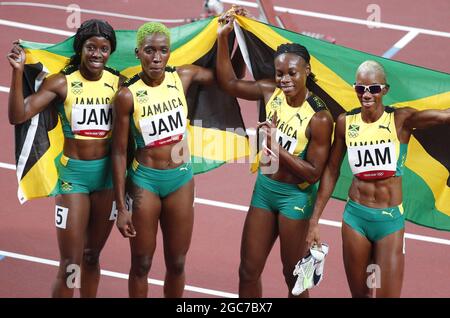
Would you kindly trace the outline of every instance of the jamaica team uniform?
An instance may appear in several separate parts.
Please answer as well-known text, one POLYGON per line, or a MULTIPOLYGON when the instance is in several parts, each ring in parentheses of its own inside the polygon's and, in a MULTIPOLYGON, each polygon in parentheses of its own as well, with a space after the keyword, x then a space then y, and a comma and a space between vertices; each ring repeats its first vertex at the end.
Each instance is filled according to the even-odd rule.
MULTIPOLYGON (((355 177, 364 180, 375 180, 398 176, 402 176, 407 152, 407 144, 401 144, 398 138, 394 119, 395 107, 385 106, 384 112, 376 122, 366 124, 361 118, 361 108, 354 109, 346 114, 346 122, 345 139, 350 167, 355 177)), ((349 199, 345 208, 343 219, 350 226, 373 242, 377 241, 388 235, 404 228, 404 218, 402 205, 382 209, 370 208, 357 203, 349 199)))
MULTIPOLYGON (((77 66, 71 65, 62 70, 67 82, 67 95, 65 100, 57 106, 58 117, 60 117, 65 138, 89 140, 104 139, 110 139, 112 126, 112 100, 119 87, 119 73, 111 68, 105 67, 99 80, 95 81, 86 80, 81 74, 77 66)), ((76 160, 62 154, 56 158, 59 180, 59 193, 63 194, 76 193, 89 193, 105 189, 112 188, 111 161, 109 156, 98 160, 76 160)))
MULTIPOLYGON (((131 130, 135 142, 138 148, 152 148, 177 143, 185 138, 188 121, 188 108, 182 83, 175 68, 167 67, 165 71, 165 76, 163 82, 154 88, 145 84, 138 74, 125 82, 124 86, 128 87, 133 96, 133 111, 130 121, 131 130)), ((174 169, 161 170, 144 166, 135 159, 128 172, 131 179, 136 185, 156 194, 162 198, 177 190, 191 180, 193 176, 191 163, 185 163, 174 169)))
MULTIPOLYGON (((277 114, 277 124, 276 139, 280 146, 293 155, 301 157, 302 159, 306 158, 308 144, 308 140, 306 134, 306 130, 311 119, 315 113, 327 109, 325 103, 318 97, 313 95, 306 99, 300 107, 293 107, 288 104, 284 94, 281 89, 277 88, 266 105, 267 120, 271 121, 276 110, 277 114)), ((259 171, 253 192, 251 206, 282 214, 286 217, 292 219, 307 219, 311 216, 316 195, 317 189, 315 185, 311 185, 306 182, 299 185, 285 183, 273 180, 259 171)))

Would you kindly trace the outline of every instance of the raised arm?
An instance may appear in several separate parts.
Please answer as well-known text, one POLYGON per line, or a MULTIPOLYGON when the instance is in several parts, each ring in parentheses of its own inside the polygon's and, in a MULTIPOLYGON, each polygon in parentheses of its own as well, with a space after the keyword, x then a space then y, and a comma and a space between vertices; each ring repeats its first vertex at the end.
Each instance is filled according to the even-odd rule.
POLYGON ((65 99, 67 91, 67 85, 65 77, 61 74, 56 74, 45 79, 38 91, 36 93, 29 96, 24 100, 23 91, 23 75, 26 56, 24 50, 19 46, 18 42, 14 42, 14 45, 7 57, 10 64, 13 69, 8 104, 8 115, 10 123, 16 125, 24 122, 43 110, 56 98, 65 99))
POLYGON ((215 82, 215 78, 214 71, 211 69, 195 65, 190 64, 186 64, 176 68, 178 74, 181 80, 183 85, 184 93, 186 94, 189 87, 191 83, 195 82, 204 85, 210 85, 215 82))
POLYGON ((423 129, 442 124, 450 124, 450 108, 443 110, 436 110, 434 109, 419 111, 409 108, 408 111, 409 115, 405 118, 404 123, 404 127, 411 130, 416 129, 423 129))
POLYGON ((228 37, 233 29, 233 25, 234 17, 229 17, 228 20, 224 20, 222 24, 220 24, 218 31, 218 50, 216 64, 217 81, 218 81, 220 87, 228 93, 236 97, 251 100, 268 99, 275 89, 277 84, 272 80, 248 81, 238 79, 234 71, 231 60, 230 61, 229 50, 228 37))
POLYGON ((133 106, 133 98, 132 94, 128 88, 122 87, 117 93, 113 102, 113 123, 112 146, 112 157, 113 181, 116 205, 118 212, 117 225, 121 234, 125 237, 134 237, 136 233, 133 226, 130 213, 126 210, 125 197, 126 171, 127 161, 127 151, 129 132, 129 122, 133 106))
POLYGON ((314 243, 320 244, 320 240, 318 224, 321 215, 327 203, 331 196, 339 176, 341 163, 346 151, 345 136, 345 113, 338 117, 335 129, 334 140, 331 149, 330 155, 321 178, 320 179, 320 184, 313 212, 309 222, 309 228, 306 240, 308 248, 314 243))
POLYGON ((280 148, 279 158, 281 163, 288 167, 293 174, 311 184, 317 182, 322 174, 327 161, 331 144, 331 138, 333 127, 333 120, 331 114, 327 111, 320 111, 313 116, 310 122, 310 139, 307 152, 306 161, 300 158, 292 155, 284 149, 280 148))

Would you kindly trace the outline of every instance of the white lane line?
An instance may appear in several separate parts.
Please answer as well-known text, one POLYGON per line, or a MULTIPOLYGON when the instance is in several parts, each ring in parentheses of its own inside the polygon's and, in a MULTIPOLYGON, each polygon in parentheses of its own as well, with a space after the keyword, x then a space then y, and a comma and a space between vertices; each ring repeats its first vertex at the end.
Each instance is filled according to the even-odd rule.
POLYGON ((76 33, 63 30, 52 28, 23 23, 13 21, 9 20, 0 19, 0 25, 4 25, 4 26, 17 28, 30 30, 34 31, 47 33, 59 35, 66 36, 66 37, 74 35, 76 33))
MULTIPOLYGON (((218 201, 206 199, 199 198, 195 198, 194 201, 196 203, 201 204, 235 210, 248 212, 249 207, 247 206, 234 204, 218 201)), ((415 240, 428 242, 445 245, 450 245, 450 240, 428 236, 405 233, 405 237, 411 239, 415 240)), ((343 225, 341 222, 323 219, 320 219, 318 223, 339 228, 343 225)))
POLYGON ((246 212, 248 211, 248 206, 246 206, 234 204, 218 201, 206 199, 198 198, 197 197, 194 199, 194 203, 196 203, 211 206, 219 207, 223 208, 246 212))
POLYGON ((419 33, 415 31, 410 31, 397 42, 388 50, 382 55, 383 57, 387 58, 391 58, 395 55, 409 43, 416 37, 419 33))
POLYGON ((405 233, 405 238, 407 238, 420 241, 435 243, 445 245, 450 245, 450 240, 433 237, 426 236, 409 233, 405 233))
POLYGON ((0 87, 0 92, 2 92, 9 93, 10 89, 9 87, 1 86, 0 87))
MULTIPOLYGON (((433 30, 393 24, 387 23, 377 22, 360 19, 341 16, 310 11, 296 9, 278 6, 274 6, 274 10, 283 13, 288 13, 296 15, 305 16, 329 20, 349 23, 370 26, 379 27, 389 29, 405 31, 416 31, 424 34, 437 36, 444 37, 450 37, 450 33, 448 32, 437 31, 433 30)), ((232 4, 236 4, 244 6, 256 8, 257 4, 253 2, 244 1, 228 0, 222 0, 222 2, 232 4)))
MULTIPOLYGON (((194 197, 194 203, 224 208, 227 209, 245 212, 248 212, 249 206, 235 204, 219 201, 194 197)), ((450 245, 450 240, 428 236, 405 233, 405 237, 410 239, 427 242, 445 245, 450 245)), ((343 225, 341 222, 324 219, 320 219, 318 223, 339 228, 343 225)), ((4 168, 8 169, 15 170, 15 165, 10 164, 6 163, 0 162, 0 168, 4 168)))
POLYGON ((16 170, 16 166, 15 165, 6 163, 0 162, 0 168, 2 168, 10 170, 16 170))
POLYGON ((396 43, 393 45, 401 49, 403 48, 416 37, 419 33, 419 32, 413 30, 409 32, 404 36, 396 43))
MULTIPOLYGON (((11 252, 0 250, 0 255, 16 259, 37 263, 59 267, 59 263, 58 261, 42 258, 11 252)), ((237 294, 220 291, 208 289, 189 285, 185 285, 185 290, 204 294, 222 297, 229 298, 236 298, 239 296, 237 294)), ((123 279, 128 280, 128 274, 120 273, 107 270, 101 270, 101 275, 123 279)), ((160 280, 152 279, 148 279, 148 283, 154 285, 163 286, 164 282, 160 280)))
MULTIPOLYGON (((85 9, 81 8, 77 11, 84 13, 95 14, 104 16, 108 16, 122 18, 137 20, 148 21, 152 21, 164 23, 185 23, 187 19, 160 19, 144 17, 117 13, 104 11, 85 9)), ((0 6, 27 6, 45 8, 61 10, 67 11, 69 8, 69 12, 73 12, 75 11, 73 7, 49 4, 44 3, 24 2, 0 2, 0 6)))

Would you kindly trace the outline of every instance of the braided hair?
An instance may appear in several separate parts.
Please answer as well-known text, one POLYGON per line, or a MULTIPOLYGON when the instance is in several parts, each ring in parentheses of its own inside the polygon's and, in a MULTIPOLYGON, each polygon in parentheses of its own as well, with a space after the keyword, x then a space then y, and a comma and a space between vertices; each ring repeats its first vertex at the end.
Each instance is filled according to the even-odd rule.
POLYGON ((115 51, 117 43, 116 40, 115 32, 111 25, 107 22, 103 20, 95 19, 89 19, 91 20, 84 21, 78 29, 74 37, 73 48, 75 53, 70 59, 68 65, 79 66, 81 62, 81 54, 83 45, 86 40, 94 36, 103 37, 109 41, 111 46, 111 54, 115 51))
MULTIPOLYGON (((310 64, 310 55, 306 47, 297 43, 285 43, 287 44, 282 44, 278 46, 274 56, 276 59, 279 55, 287 53, 291 53, 296 55, 300 57, 308 64, 310 64)), ((313 81, 311 82, 316 82, 315 76, 312 72, 308 75, 307 79, 307 83, 313 81)))

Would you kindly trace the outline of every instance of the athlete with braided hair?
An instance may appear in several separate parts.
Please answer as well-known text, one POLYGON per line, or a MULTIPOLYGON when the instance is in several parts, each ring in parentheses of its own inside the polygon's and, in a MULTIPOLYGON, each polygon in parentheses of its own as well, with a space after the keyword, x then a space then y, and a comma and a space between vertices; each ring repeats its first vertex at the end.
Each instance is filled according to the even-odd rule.
POLYGON ((60 256, 60 264, 56 280, 53 286, 52 297, 72 297, 81 273, 81 288, 80 293, 82 297, 95 297, 100 277, 99 255, 110 233, 114 220, 110 146, 112 123, 112 98, 118 89, 121 78, 118 73, 105 65, 116 47, 116 39, 114 29, 105 21, 93 19, 84 22, 76 32, 73 45, 75 53, 62 71, 45 79, 37 92, 24 99, 22 91, 25 53, 16 41, 7 58, 13 69, 11 89, 9 96, 9 119, 11 124, 21 124, 48 107, 53 107, 61 119, 64 136, 64 146, 62 155, 58 157, 55 163, 58 171, 58 185, 56 191, 56 206, 55 219, 60 256), (94 105, 87 100, 95 101, 94 105))
MULTIPOLYGON (((222 24, 218 31, 217 77, 220 87, 231 95, 249 100, 265 100, 267 121, 258 124, 258 128, 266 132, 265 153, 262 158, 249 210, 244 226, 241 245, 241 259, 239 271, 239 297, 262 297, 261 275, 267 258, 277 237, 280 237, 281 257, 286 285, 290 296, 296 280, 292 273, 296 264, 306 253, 305 237, 315 198, 316 189, 315 184, 321 175, 327 160, 331 142, 333 120, 323 101, 307 90, 307 82, 313 80, 310 63, 310 55, 305 47, 295 43, 279 45, 274 58, 275 78, 255 81, 239 80, 233 71, 228 52, 228 35, 232 30, 234 17, 228 14, 221 17, 222 24), (264 165, 270 165, 277 160, 280 168, 267 174, 263 173, 264 165), (271 144, 280 143, 278 148, 271 144)), ((299 297, 308 297, 308 292, 304 291, 299 297)))

